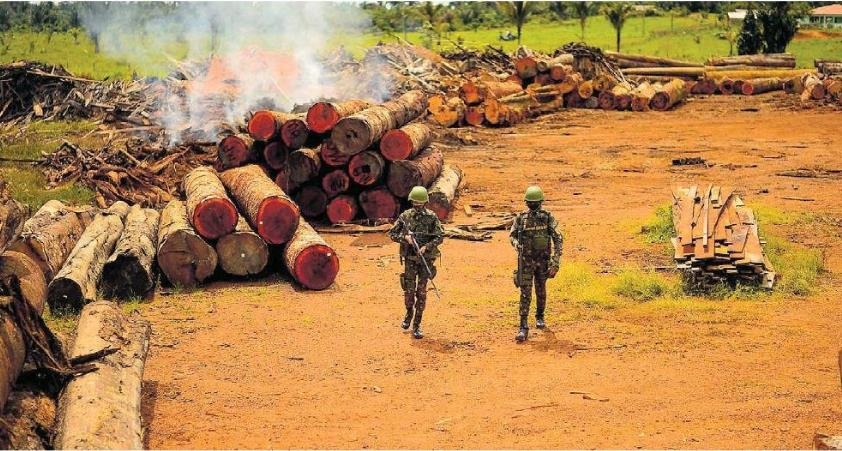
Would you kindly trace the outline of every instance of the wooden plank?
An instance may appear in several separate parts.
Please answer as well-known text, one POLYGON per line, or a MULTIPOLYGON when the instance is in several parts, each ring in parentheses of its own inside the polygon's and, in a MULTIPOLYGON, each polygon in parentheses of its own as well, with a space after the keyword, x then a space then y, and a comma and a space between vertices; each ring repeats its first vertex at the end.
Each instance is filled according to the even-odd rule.
POLYGON ((756 233, 752 230, 747 236, 745 247, 745 259, 751 263, 762 264, 764 261, 764 257, 759 238, 756 233))

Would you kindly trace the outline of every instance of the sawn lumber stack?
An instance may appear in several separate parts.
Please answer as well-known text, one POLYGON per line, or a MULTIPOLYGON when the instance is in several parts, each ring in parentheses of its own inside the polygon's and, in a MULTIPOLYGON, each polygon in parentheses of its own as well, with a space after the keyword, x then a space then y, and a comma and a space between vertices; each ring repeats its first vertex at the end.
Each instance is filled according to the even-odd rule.
POLYGON ((750 283, 769 289, 773 287, 776 277, 773 267, 763 251, 755 216, 733 189, 716 186, 699 187, 692 186, 688 188, 678 188, 673 191, 673 219, 676 235, 672 240, 675 252, 674 257, 678 268, 687 272, 697 287, 708 287, 721 283, 750 283))

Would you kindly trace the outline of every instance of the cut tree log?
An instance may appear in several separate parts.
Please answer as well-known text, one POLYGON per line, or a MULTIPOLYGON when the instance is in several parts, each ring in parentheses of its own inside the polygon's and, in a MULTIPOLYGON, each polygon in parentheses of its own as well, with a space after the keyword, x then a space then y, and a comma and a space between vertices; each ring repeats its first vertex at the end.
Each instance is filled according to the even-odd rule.
POLYGON ((632 93, 632 110, 637 112, 648 111, 651 99, 657 91, 656 86, 645 82, 639 85, 632 93))
POLYGON ((153 289, 155 281, 153 266, 157 249, 158 239, 158 227, 160 215, 155 209, 142 209, 139 205, 135 205, 130 208, 125 220, 124 230, 117 243, 114 251, 105 263, 99 285, 104 295, 109 298, 128 299, 134 297, 144 296, 153 289))
POLYGON ((270 141, 265 144, 263 151, 264 162, 272 169, 278 170, 284 167, 288 164, 288 159, 290 152, 280 141, 270 141))
POLYGON ((484 109, 483 105, 478 105, 476 106, 471 106, 467 107, 464 118, 466 123, 470 125, 478 127, 483 125, 484 121, 484 109))
POLYGON ((238 215, 237 208, 229 198, 217 172, 212 167, 197 167, 188 173, 183 180, 183 188, 186 198, 186 205, 191 224, 199 235, 206 239, 213 240, 232 232, 236 224, 238 215))
POLYGON ((784 91, 788 94, 801 94, 803 91, 803 84, 802 77, 800 74, 799 76, 789 77, 784 81, 783 86, 784 91))
POLYGON ((485 81, 477 84, 471 82, 467 82, 460 87, 459 96, 466 105, 477 105, 489 98, 500 98, 523 91, 521 85, 517 83, 509 81, 498 82, 494 81, 485 81))
POLYGON ((21 234, 20 239, 11 245, 10 249, 30 255, 38 264, 48 281, 52 280, 55 275, 61 268, 77 243, 79 238, 96 215, 97 210, 90 207, 69 207, 57 200, 51 200, 46 203, 28 220, 24 224, 21 234))
POLYGON ((429 199, 428 208, 434 212, 438 216, 440 220, 445 221, 452 210, 458 193, 458 189, 463 180, 463 172, 457 166, 445 164, 439 176, 432 184, 429 190, 429 199))
POLYGON ((711 95, 716 93, 717 87, 715 80, 708 78, 702 78, 694 85, 690 91, 691 94, 702 95, 711 95))
POLYGON ((331 139, 339 152, 350 155, 357 154, 370 147, 376 142, 389 130, 403 126, 421 115, 427 108, 427 97, 421 90, 409 91, 398 98, 377 106, 369 108, 340 120, 331 132, 331 139))
POLYGON ((605 90, 601 91, 598 97, 600 107, 604 110, 623 109, 629 109, 631 102, 631 86, 624 84, 617 84, 609 90, 605 90), (621 103, 623 107, 621 109, 621 103))
POLYGON ((751 66, 769 67, 792 68, 796 68, 796 60, 794 55, 790 54, 755 54, 753 55, 744 55, 724 57, 720 57, 708 58, 706 65, 712 66, 746 65, 751 66))
POLYGON ((250 165, 223 172, 220 176, 223 183, 236 200, 241 210, 260 236, 270 244, 282 244, 289 240, 297 226, 300 213, 298 208, 286 193, 266 175, 262 168, 256 165, 250 165))
POLYGON ((684 80, 676 79, 664 85, 658 92, 653 95, 650 104, 651 108, 658 111, 666 111, 685 99, 688 93, 684 80))
POLYGON ((734 94, 734 87, 735 81, 729 78, 725 78, 719 81, 719 92, 724 95, 730 95, 734 94))
POLYGON ((393 162, 388 172, 387 179, 387 186, 392 193, 399 198, 405 198, 414 186, 422 186, 427 187, 438 177, 441 172, 443 164, 443 156, 440 150, 436 146, 431 146, 426 149, 413 160, 405 160, 393 162))
POLYGON ((247 126, 249 134, 254 140, 261 141, 268 141, 276 138, 280 138, 280 131, 284 123, 297 117, 295 114, 268 110, 267 110, 260 110, 255 112, 249 121, 247 126))
POLYGON ((768 78, 772 77, 785 79, 806 74, 815 74, 815 70, 811 69, 780 69, 768 70, 772 68, 767 68, 763 70, 740 70, 718 71, 706 71, 705 77, 720 80, 724 78, 729 78, 733 80, 739 79, 768 78))
POLYGON ((359 204, 367 218, 371 220, 388 219, 393 219, 397 217, 400 207, 399 200, 390 192, 388 188, 380 186, 366 190, 360 193, 359 198, 359 204))
POLYGON ((324 175, 321 180, 321 187, 329 199, 347 191, 350 187, 351 180, 350 177, 346 171, 341 169, 336 169, 324 175))
POLYGON ((357 216, 358 210, 358 204, 356 199, 352 196, 343 194, 332 199, 328 204, 326 210, 327 219, 333 224, 342 223, 347 223, 351 221, 357 216))
POLYGON ((525 79, 535 77, 538 73, 537 63, 536 59, 530 56, 524 56, 526 57, 517 58, 515 61, 515 69, 516 73, 521 79, 525 79))
POLYGON ((158 266, 173 286, 195 287, 213 274, 217 265, 217 255, 214 249, 194 231, 188 220, 186 207, 183 202, 175 200, 167 204, 160 216, 160 222, 158 230, 158 243, 157 256, 158 266))
POLYGON ((141 416, 141 390, 145 360, 147 355, 151 330, 149 324, 142 320, 125 318, 116 302, 99 301, 86 306, 80 316, 71 358, 80 357, 108 349, 118 349, 114 353, 104 356, 96 362, 97 370, 73 378, 64 389, 60 397, 56 426, 56 438, 53 444, 57 449, 143 449, 143 430, 141 416))
POLYGON ((443 96, 432 96, 429 103, 428 110, 431 120, 435 123, 446 128, 460 125, 464 120, 466 105, 459 97, 455 97, 445 100, 443 96))
POLYGON ((611 89, 617 84, 617 80, 612 76, 604 73, 597 76, 593 81, 593 87, 595 92, 600 92, 611 89))
POLYGON ((324 141, 320 147, 319 153, 322 161, 325 164, 332 167, 341 167, 347 165, 350 160, 351 155, 344 154, 339 151, 330 139, 324 141))
POLYGON ((616 61, 618 64, 622 61, 633 61, 652 64, 664 67, 702 67, 702 64, 684 61, 658 57, 632 54, 621 53, 613 51, 605 51, 604 53, 612 60, 616 61))
POLYGON ((576 91, 578 95, 578 85, 584 82, 584 81, 580 73, 574 72, 564 78, 562 82, 556 85, 560 93, 565 94, 576 91))
POLYGON ((801 100, 805 102, 811 100, 823 100, 826 94, 825 88, 821 80, 814 75, 809 74, 802 77, 802 83, 804 88, 801 94, 801 100))
POLYGON ((296 150, 302 148, 307 142, 310 133, 306 123, 304 114, 298 114, 283 123, 280 129, 280 133, 281 141, 288 150, 296 150))
POLYGON ((262 147, 255 144, 254 139, 247 134, 237 134, 227 136, 221 140, 218 146, 218 150, 217 161, 214 168, 221 171, 242 166, 259 161, 262 151, 262 147))
POLYGON ((767 92, 780 90, 783 88, 783 84, 781 80, 777 78, 766 78, 764 79, 750 79, 744 81, 741 87, 741 93, 744 95, 753 95, 767 92))
POLYGON ((330 132, 334 127, 338 121, 345 117, 352 115, 372 106, 370 103, 362 100, 351 100, 337 103, 325 102, 317 102, 309 108, 306 117, 306 122, 310 130, 316 133, 322 134, 330 132))
POLYGON ((322 290, 328 287, 334 282, 339 270, 339 260, 334 249, 328 245, 314 229, 302 218, 293 237, 285 246, 283 252, 284 262, 287 268, 296 281, 308 289, 317 290, 322 290))
POLYGON ((39 312, 42 310, 47 298, 47 281, 36 260, 27 254, 11 250, 7 250, 0 255, 0 286, 4 285, 11 277, 17 278, 23 299, 39 312))
POLYGON ((348 167, 348 173, 353 181, 362 186, 370 186, 381 180, 386 168, 386 162, 381 154, 375 151, 366 151, 355 155, 350 161, 348 167))
POLYGON ((405 160, 413 158, 422 150, 428 147, 433 142, 433 133, 429 126, 423 123, 411 123, 399 129, 394 129, 387 132, 380 141, 380 151, 383 157, 390 161, 405 160))
POLYGON ((269 251, 265 241, 257 234, 252 229, 244 217, 240 215, 234 232, 219 239, 215 246, 219 265, 225 273, 237 276, 247 276, 259 274, 265 269, 268 263, 269 251))
POLYGON ((66 263, 50 283, 48 289, 48 302, 52 312, 79 312, 86 303, 96 300, 97 292, 97 284, 102 272, 104 265, 111 254, 124 229, 124 221, 129 210, 129 206, 124 202, 118 201, 107 210, 100 213, 85 230, 78 242, 68 257, 66 263))
POLYGON ((321 161, 318 149, 302 148, 289 153, 289 177, 291 181, 300 184, 308 181, 318 176, 321 166, 321 161))
POLYGON ((328 197, 324 191, 319 186, 313 185, 305 185, 295 194, 295 201, 299 208, 302 216, 309 218, 317 218, 324 214, 326 210, 328 201, 328 197))
POLYGON ((593 80, 586 80, 578 85, 578 89, 577 87, 579 97, 583 99, 587 99, 593 96, 594 91, 593 84, 593 80))
POLYGON ((274 179, 274 183, 279 187, 286 193, 293 193, 299 188, 301 184, 291 180, 290 175, 289 167, 287 166, 280 169, 277 173, 274 179))
POLYGON ((662 67, 640 68, 634 68, 622 69, 622 73, 625 75, 654 75, 680 77, 689 77, 696 78, 705 76, 705 67, 691 67, 662 67))

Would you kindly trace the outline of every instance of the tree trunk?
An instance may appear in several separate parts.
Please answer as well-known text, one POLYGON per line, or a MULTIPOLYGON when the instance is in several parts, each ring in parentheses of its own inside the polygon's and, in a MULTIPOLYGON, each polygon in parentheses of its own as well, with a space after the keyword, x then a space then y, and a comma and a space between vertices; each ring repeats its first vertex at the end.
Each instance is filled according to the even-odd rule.
POLYGON ((727 78, 725 78, 720 81, 719 86, 719 92, 723 95, 732 95, 734 92, 734 80, 727 78))
POLYGON ((313 132, 321 134, 330 132, 338 122, 343 118, 355 114, 372 106, 370 103, 362 100, 350 100, 338 103, 322 102, 316 103, 307 110, 306 121, 308 126, 313 132))
POLYGON ((304 183, 318 176, 321 168, 321 162, 318 150, 306 148, 301 149, 291 152, 289 156, 289 176, 291 181, 299 184, 304 183))
POLYGON ((29 215, 29 209, 19 202, 15 201, 7 191, 4 182, 0 179, 0 253, 21 234, 24 225, 29 215))
POLYGON ((795 56, 790 54, 758 54, 754 55, 745 55, 726 57, 709 58, 706 64, 710 66, 748 65, 751 66, 772 67, 785 68, 796 68, 796 62, 795 56))
POLYGON ((220 178, 236 200, 242 211, 261 237, 270 244, 282 244, 289 240, 298 224, 299 209, 284 191, 270 179, 258 165, 250 165, 240 168, 232 169, 221 174, 220 178))
POLYGON ((708 78, 703 78, 697 81, 697 82, 690 91, 692 94, 701 95, 711 95, 715 93, 717 89, 716 82, 712 79, 708 78))
POLYGON ((26 254, 11 250, 6 250, 0 257, 0 286, 4 285, 12 275, 19 281, 21 295, 29 304, 39 312, 42 310, 47 298, 47 281, 36 260, 26 254))
POLYGON ((336 169, 324 175, 321 181, 321 186, 328 198, 332 198, 347 191, 350 186, 350 177, 346 171, 341 169, 336 169))
POLYGON ((427 108, 427 96, 421 91, 416 90, 407 92, 398 98, 378 106, 371 107, 360 112, 342 119, 337 123, 331 134, 331 139, 340 153, 351 155, 357 154, 370 147, 376 142, 389 130, 403 126, 421 115, 427 108))
POLYGON ((351 221, 357 216, 358 210, 358 204, 356 199, 352 196, 343 194, 336 197, 330 201, 326 208, 326 212, 328 219, 332 224, 343 223, 347 223, 351 221))
POLYGON ((428 109, 433 122, 445 128, 457 126, 464 120, 466 106, 460 97, 453 97, 447 100, 442 96, 437 95, 430 98, 428 109))
POLYGON ((654 75, 680 77, 690 77, 694 78, 703 77, 705 74, 705 67, 657 67, 655 68, 635 68, 623 69, 622 72, 625 75, 654 75))
POLYGON ((487 81, 477 84, 469 82, 462 85, 459 92, 460 98, 464 101, 466 105, 478 105, 488 98, 499 98, 523 91, 520 84, 508 81, 500 82, 487 81))
POLYGON ((323 162, 327 165, 333 167, 341 167, 347 165, 350 160, 351 156, 340 152, 330 139, 324 141, 320 147, 320 155, 323 162))
POLYGON ((525 57, 517 58, 515 61, 515 70, 518 76, 522 79, 530 78, 536 76, 538 72, 537 65, 537 61, 532 57, 527 56, 525 57))
POLYGON ((381 180, 386 168, 386 162, 381 154, 375 151, 366 151, 355 155, 350 161, 348 168, 348 173, 353 181, 362 186, 370 186, 381 180))
POLYGON ((359 203, 366 217, 371 220, 387 219, 390 220, 398 216, 400 207, 399 200, 385 187, 381 186, 363 191, 359 196, 359 203))
POLYGON ((428 207, 438 216, 441 221, 445 221, 453 207, 454 200, 456 199, 458 189, 463 180, 463 172, 456 166, 445 164, 439 176, 432 184, 429 191, 429 199, 428 207))
POLYGON ((173 286, 192 287, 197 286, 213 274, 217 265, 217 255, 213 248, 200 237, 193 229, 188 220, 186 207, 182 201, 170 201, 161 213, 158 231, 158 245, 157 254, 158 266, 173 286))
POLYGON ((113 250, 124 229, 124 221, 129 209, 128 205, 124 202, 118 201, 107 210, 99 214, 85 230, 62 268, 50 283, 48 289, 48 302, 52 312, 65 311, 79 312, 86 303, 96 300, 97 294, 97 284, 105 264, 113 250))
POLYGON ((428 125, 421 123, 413 123, 398 129, 394 129, 387 132, 380 141, 380 151, 384 158, 390 161, 403 160, 410 159, 414 157, 422 150, 430 145, 433 140, 433 133, 428 125))
POLYGON ((289 113, 267 110, 260 110, 255 112, 249 121, 247 126, 249 134, 254 140, 261 141, 267 141, 280 137, 280 131, 283 124, 289 120, 294 119, 297 115, 289 113))
POLYGON ((606 51, 605 53, 608 57, 616 62, 620 68, 624 68, 623 63, 626 62, 637 62, 655 65, 650 67, 654 67, 658 66, 663 67, 703 67, 702 64, 672 59, 649 56, 629 54, 625 54, 611 51, 606 51))
POLYGON ((823 100, 826 94, 824 86, 819 78, 811 74, 806 76, 802 77, 802 82, 804 89, 801 94, 801 100, 805 102, 811 100, 823 100))
POLYGON ((234 232, 220 238, 215 245, 219 264, 223 271, 229 274, 237 276, 247 276, 259 274, 264 270, 268 263, 269 251, 265 241, 254 232, 244 217, 240 215, 234 232))
POLYGON ((801 94, 804 88, 803 83, 803 78, 801 75, 789 78, 784 82, 783 87, 784 91, 788 94, 801 94))
POLYGON ((471 106, 480 104, 484 100, 481 94, 479 85, 471 81, 467 81, 460 86, 458 92, 459 97, 467 106, 471 106))
POLYGON ((593 80, 588 80, 579 84, 577 89, 579 97, 583 99, 587 99, 593 96, 594 91, 593 86, 593 80))
POLYGON ((764 79, 753 79, 747 80, 742 84, 741 89, 743 95, 753 95, 773 91, 781 90, 783 86, 782 81, 777 78, 768 78, 764 79))
POLYGON ((292 181, 290 177, 290 170, 289 166, 285 166, 278 171, 274 179, 274 183, 289 195, 293 194, 300 186, 302 184, 292 181))
POLYGON ((617 84, 617 80, 614 79, 614 77, 606 74, 599 74, 593 81, 593 91, 600 92, 611 89, 617 84))
POLYGON ((648 111, 649 109, 650 102, 657 90, 655 86, 648 83, 641 83, 632 93, 632 110, 637 112, 648 111))
POLYGON ((262 147, 257 145, 252 137, 246 134, 236 134, 227 136, 221 140, 218 146, 218 157, 215 166, 216 170, 221 171, 242 166, 259 161, 262 151, 262 147))
POLYGON ((658 111, 665 111, 669 109, 686 98, 687 94, 687 91, 684 80, 676 79, 664 85, 662 89, 654 94, 650 102, 650 107, 658 111))
POLYGON ((482 105, 475 106, 471 106, 466 108, 465 115, 464 119, 467 124, 478 127, 483 125, 484 119, 484 109, 482 105))
POLYGON ((393 162, 390 168, 387 179, 387 185, 392 193, 399 198, 405 198, 414 186, 422 186, 427 187, 438 177, 441 172, 443 164, 443 157, 441 152, 438 148, 430 146, 413 160, 406 160, 393 162))
POLYGON ((334 281, 339 270, 339 260, 334 249, 329 246, 307 222, 301 219, 293 237, 285 246, 283 252, 284 261, 287 268, 296 281, 308 289, 317 290, 322 290, 330 286, 334 281))
POLYGON ((325 193, 319 186, 311 185, 304 185, 298 192, 295 197, 296 203, 300 209, 301 215, 309 219, 316 218, 325 213, 328 201, 328 197, 325 193))
POLYGON ((157 234, 160 215, 155 209, 145 209, 137 205, 131 207, 125 221, 125 227, 113 253, 105 263, 99 285, 105 297, 112 298, 126 299, 143 296, 153 289, 155 281, 153 265, 157 248, 157 234))
POLYGON ((236 224, 238 215, 237 208, 229 198, 223 185, 216 171, 209 167, 197 167, 186 175, 183 182, 183 191, 185 192, 188 217, 196 232, 204 238, 213 240, 232 232, 236 224))
POLYGON ((306 124, 304 114, 299 114, 283 123, 280 130, 281 142, 290 150, 296 150, 302 148, 308 140, 309 134, 309 130, 306 124))
POLYGON ((56 200, 50 200, 41 207, 23 226, 20 239, 11 245, 10 249, 30 255, 38 264, 48 281, 52 280, 55 275, 61 268, 83 232, 93 219, 97 211, 90 207, 68 207, 56 200))
POLYGON ((565 77, 563 81, 556 85, 560 93, 565 94, 578 90, 578 86, 584 81, 580 73, 574 72, 565 77))
POLYGON ((557 82, 561 82, 565 80, 569 75, 573 73, 573 68, 568 64, 561 65, 554 65, 550 67, 549 74, 551 80, 557 82))
POLYGON ((270 141, 265 144, 263 151, 264 160, 267 166, 275 170, 279 170, 288 164, 288 159, 290 152, 283 144, 278 141, 270 141))
POLYGON ((96 361, 98 370, 73 378, 60 395, 56 432, 55 449, 143 449, 143 430, 141 416, 141 390, 145 360, 147 355, 151 330, 146 321, 125 319, 117 303, 100 301, 87 305, 80 316, 71 358, 87 355, 110 348, 119 350, 96 361))

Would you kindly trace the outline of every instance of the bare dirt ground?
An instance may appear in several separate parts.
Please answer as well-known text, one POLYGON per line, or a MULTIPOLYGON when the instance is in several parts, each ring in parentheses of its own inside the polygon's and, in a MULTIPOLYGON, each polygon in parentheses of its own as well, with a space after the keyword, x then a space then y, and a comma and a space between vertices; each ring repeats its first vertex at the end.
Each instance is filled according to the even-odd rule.
POLYGON ((403 311, 396 247, 380 235, 327 235, 340 254, 342 271, 335 285, 324 292, 298 291, 283 277, 245 283, 215 282, 199 292, 159 295, 141 311, 153 324, 153 341, 145 375, 144 416, 150 448, 809 448, 815 431, 842 435, 842 393, 836 355, 842 343, 842 308, 840 304, 842 188, 839 178, 793 178, 774 175, 781 170, 805 167, 842 168, 842 113, 828 109, 792 110, 784 107, 783 93, 750 98, 695 99, 675 111, 661 114, 570 110, 507 130, 463 130, 480 144, 448 148, 446 158, 465 169, 470 183, 460 202, 478 205, 473 219, 457 212, 456 222, 470 222, 485 212, 521 210, 523 189, 531 183, 541 183, 549 198, 546 206, 560 219, 565 236, 565 262, 586 262, 607 270, 628 263, 646 266, 671 263, 662 250, 641 240, 628 225, 644 223, 657 206, 671 201, 670 186, 713 183, 740 187, 748 204, 762 204, 789 212, 819 212, 827 221, 810 227, 782 226, 779 231, 799 245, 824 249, 828 271, 817 294, 804 298, 744 302, 722 301, 709 309, 620 309, 598 312, 560 302, 557 280, 550 281, 547 331, 532 329, 529 343, 516 345, 516 292, 510 280, 515 257, 503 231, 490 242, 445 241, 438 279, 443 297, 439 302, 431 292, 424 324, 427 338, 415 341, 398 327, 403 311), (672 157, 702 156, 710 166, 672 167, 672 157))

